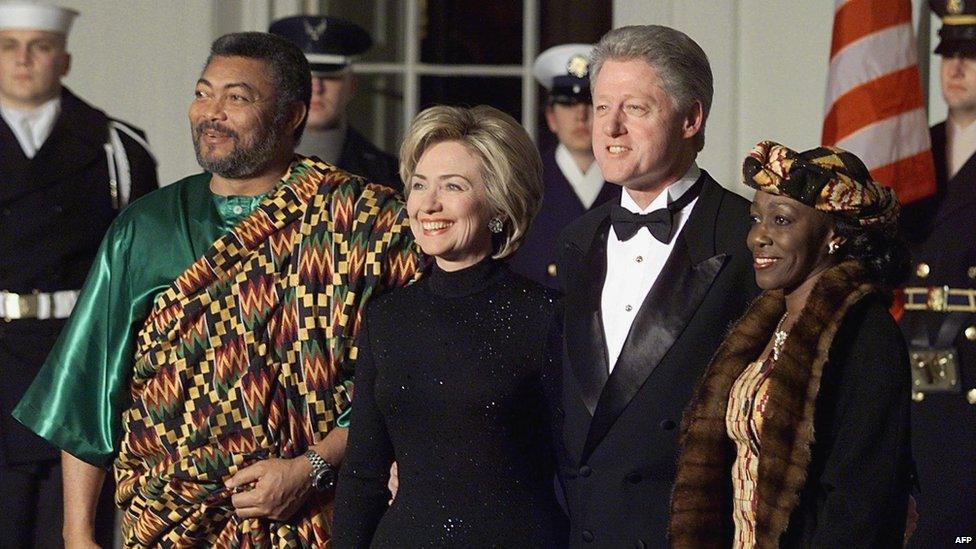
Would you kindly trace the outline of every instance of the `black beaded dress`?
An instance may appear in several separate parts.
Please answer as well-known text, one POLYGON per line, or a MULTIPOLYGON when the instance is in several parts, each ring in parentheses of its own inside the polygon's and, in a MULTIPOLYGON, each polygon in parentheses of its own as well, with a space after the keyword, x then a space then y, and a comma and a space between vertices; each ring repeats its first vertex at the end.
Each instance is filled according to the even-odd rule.
POLYGON ((504 263, 488 259, 461 271, 446 272, 433 265, 419 282, 381 297, 371 304, 361 331, 352 417, 347 452, 337 488, 333 538, 334 547, 564 547, 569 525, 555 499, 549 415, 543 388, 545 338, 553 315, 555 293, 510 271, 504 263), (387 486, 390 465, 395 459, 398 465, 399 491, 391 506, 387 486))

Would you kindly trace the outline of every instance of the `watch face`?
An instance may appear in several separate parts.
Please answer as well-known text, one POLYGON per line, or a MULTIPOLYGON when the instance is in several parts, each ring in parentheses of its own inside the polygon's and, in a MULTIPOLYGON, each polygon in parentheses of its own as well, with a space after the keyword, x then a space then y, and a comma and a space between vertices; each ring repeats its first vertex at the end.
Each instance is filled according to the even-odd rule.
POLYGON ((313 484, 314 488, 318 491, 330 491, 335 487, 336 479, 336 472, 330 467, 325 467, 315 477, 313 484))

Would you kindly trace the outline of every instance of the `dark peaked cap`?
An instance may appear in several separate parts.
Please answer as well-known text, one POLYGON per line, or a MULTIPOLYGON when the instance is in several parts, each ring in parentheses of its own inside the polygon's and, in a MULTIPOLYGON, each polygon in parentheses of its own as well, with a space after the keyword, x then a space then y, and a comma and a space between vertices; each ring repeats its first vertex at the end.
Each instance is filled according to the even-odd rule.
POLYGON ((976 55, 976 0, 930 0, 929 3, 932 10, 942 18, 943 25, 939 32, 940 42, 936 48, 934 53, 945 56, 952 56, 957 54, 970 55, 976 55))
POLYGON ((282 37, 297 45, 305 54, 309 62, 312 73, 332 73, 342 71, 350 65, 354 57, 368 50, 372 44, 372 39, 366 31, 354 23, 339 18, 324 16, 294 16, 275 21, 270 25, 269 32, 282 37))

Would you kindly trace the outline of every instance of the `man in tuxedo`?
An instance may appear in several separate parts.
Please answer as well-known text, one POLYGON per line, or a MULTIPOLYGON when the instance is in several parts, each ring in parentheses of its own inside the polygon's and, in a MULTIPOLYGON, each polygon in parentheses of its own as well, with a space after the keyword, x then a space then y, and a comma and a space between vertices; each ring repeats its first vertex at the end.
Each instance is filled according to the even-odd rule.
POLYGON ((581 547, 659 547, 667 544, 668 505, 678 447, 678 425, 697 381, 728 328, 758 291, 745 241, 748 230, 748 201, 724 189, 695 163, 704 142, 704 130, 712 99, 712 75, 706 55, 692 39, 677 30, 659 26, 635 26, 616 29, 606 34, 594 50, 591 67, 594 153, 606 180, 624 187, 621 197, 587 213, 565 229, 558 245, 558 272, 566 294, 563 313, 562 364, 557 379, 560 393, 554 410, 560 477, 572 523, 571 544, 581 547))

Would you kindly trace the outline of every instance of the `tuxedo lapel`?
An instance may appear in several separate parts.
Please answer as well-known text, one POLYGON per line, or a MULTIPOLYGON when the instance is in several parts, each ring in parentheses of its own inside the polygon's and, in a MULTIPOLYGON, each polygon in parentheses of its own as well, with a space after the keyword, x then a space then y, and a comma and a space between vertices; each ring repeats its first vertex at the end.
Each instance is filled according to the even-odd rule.
POLYGON ((606 217, 593 237, 588 250, 578 250, 581 254, 578 270, 579 284, 576 291, 569 293, 565 299, 565 347, 572 371, 581 389, 581 398, 592 416, 608 376, 608 356, 601 314, 602 289, 606 275, 606 241, 610 223, 606 217))
POLYGON ((584 461, 605 435, 654 370, 661 362, 690 321, 728 257, 724 254, 716 255, 696 264, 690 260, 686 239, 680 235, 661 273, 645 299, 633 323, 618 360, 601 393, 581 456, 584 461))
MULTIPOLYGON (((705 180, 700 197, 685 226, 677 237, 674 247, 659 276, 645 298, 632 325, 619 357, 599 396, 581 456, 581 461, 585 461, 611 428, 613 424, 667 354, 689 323, 704 299, 713 282, 729 258, 727 253, 715 253, 714 236, 715 221, 720 203, 721 190, 703 169, 702 176, 705 180)), ((601 348, 606 356, 605 341, 601 348)))

